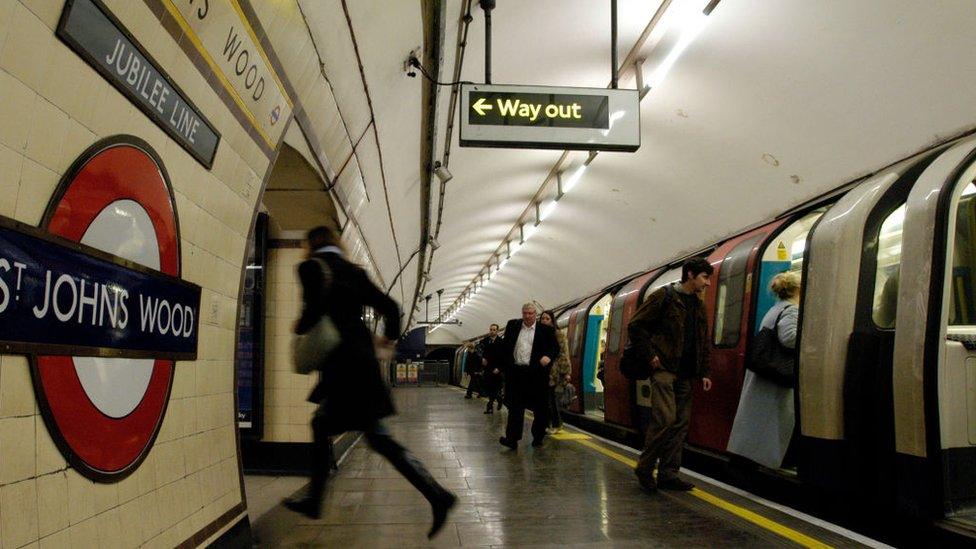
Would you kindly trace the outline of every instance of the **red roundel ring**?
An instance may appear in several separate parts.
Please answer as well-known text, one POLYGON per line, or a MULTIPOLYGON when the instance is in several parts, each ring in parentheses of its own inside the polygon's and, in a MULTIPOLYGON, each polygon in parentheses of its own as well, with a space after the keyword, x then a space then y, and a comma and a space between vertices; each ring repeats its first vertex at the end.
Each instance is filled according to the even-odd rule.
MULTIPOLYGON (((120 480, 135 470, 148 453, 160 428, 168 402, 174 375, 173 360, 150 359, 141 363, 144 375, 134 392, 123 397, 129 401, 122 412, 106 412, 105 395, 118 390, 110 379, 93 395, 91 378, 82 379, 79 357, 37 355, 33 361, 33 380, 48 430, 67 459, 80 473, 94 480, 113 482, 120 480)), ((161 160, 148 143, 131 136, 117 136, 97 142, 79 157, 65 175, 46 212, 42 224, 49 232, 78 243, 107 217, 110 229, 117 227, 118 219, 112 220, 113 215, 132 217, 123 205, 138 212, 150 237, 140 239, 144 244, 140 254, 151 258, 154 266, 158 254, 158 271, 180 277, 180 244, 178 220, 170 184, 161 160)), ((126 362, 115 362, 111 368, 127 367, 126 362)), ((98 242, 86 242, 98 248, 98 242)))

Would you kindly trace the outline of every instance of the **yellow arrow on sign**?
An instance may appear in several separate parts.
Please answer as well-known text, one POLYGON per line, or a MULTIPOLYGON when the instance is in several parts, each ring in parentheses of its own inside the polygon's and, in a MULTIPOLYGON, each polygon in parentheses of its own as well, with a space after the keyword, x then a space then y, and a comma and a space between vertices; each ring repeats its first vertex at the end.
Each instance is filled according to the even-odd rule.
POLYGON ((494 108, 491 105, 486 103, 485 98, 482 97, 471 106, 479 115, 484 116, 486 110, 490 110, 494 108))

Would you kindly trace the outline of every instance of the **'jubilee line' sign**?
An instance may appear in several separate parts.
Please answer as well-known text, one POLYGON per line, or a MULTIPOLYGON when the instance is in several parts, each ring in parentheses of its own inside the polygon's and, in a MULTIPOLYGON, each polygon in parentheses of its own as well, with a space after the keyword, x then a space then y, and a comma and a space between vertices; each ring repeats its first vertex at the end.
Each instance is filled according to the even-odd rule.
POLYGON ((461 92, 462 110, 460 144, 466 147, 490 147, 636 151, 640 144, 639 96, 636 90, 623 90, 583 88, 475 85, 462 85, 461 92))

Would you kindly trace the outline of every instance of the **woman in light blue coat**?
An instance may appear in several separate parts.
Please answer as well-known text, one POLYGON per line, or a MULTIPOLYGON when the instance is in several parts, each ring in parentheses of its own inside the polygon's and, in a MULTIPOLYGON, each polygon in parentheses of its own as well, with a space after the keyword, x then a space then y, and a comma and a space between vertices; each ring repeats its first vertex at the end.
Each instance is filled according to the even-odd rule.
MULTIPOLYGON (((781 468, 795 426, 794 389, 780 385, 747 369, 737 411, 728 445, 728 451, 770 468, 781 468)), ((770 287, 779 300, 763 317, 760 328, 775 328, 777 337, 782 345, 789 349, 795 349, 800 293, 800 275, 794 272, 787 272, 774 276, 770 287)))

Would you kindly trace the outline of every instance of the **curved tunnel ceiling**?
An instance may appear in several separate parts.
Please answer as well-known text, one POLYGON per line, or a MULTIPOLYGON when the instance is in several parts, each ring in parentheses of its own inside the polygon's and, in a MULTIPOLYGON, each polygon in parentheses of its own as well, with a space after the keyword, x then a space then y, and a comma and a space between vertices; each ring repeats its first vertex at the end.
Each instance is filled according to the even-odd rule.
MULTIPOLYGON (((524 247, 457 316, 463 326, 441 326, 427 341, 451 342, 483 333, 488 324, 517 316, 520 304, 532 298, 550 306, 581 298, 623 277, 703 247, 976 125, 976 60, 965 54, 976 47, 976 12, 966 0, 940 2, 937 7, 912 0, 868 0, 856 2, 722 1, 702 22, 699 32, 641 103, 641 149, 635 153, 601 153, 524 247)), ((289 75, 299 86, 308 120, 301 130, 315 135, 325 177, 334 182, 340 220, 353 219, 346 229, 359 260, 387 287, 420 244, 422 98, 420 78, 409 78, 402 69, 409 52, 425 42, 421 5, 444 5, 442 81, 453 75, 458 29, 467 0, 382 1, 298 0, 286 23, 266 25, 289 75), (294 30, 304 24, 307 37, 294 30)), ((442 289, 445 310, 474 279, 511 230, 560 157, 560 151, 458 148, 456 127, 445 151, 450 87, 440 87, 434 159, 448 152, 453 179, 447 183, 441 230, 423 295, 442 289)), ((493 13, 493 83, 601 87, 609 85, 609 2, 592 0, 500 1, 493 13)), ((649 81, 684 34, 680 18, 667 23, 668 13, 699 13, 708 0, 672 0, 657 28, 637 51, 649 81)), ((624 60, 662 3, 658 0, 620 0, 620 60, 624 60)), ((474 0, 461 80, 484 81, 484 15, 474 0)), ((409 264, 390 294, 408 309, 418 282, 416 264, 409 264)), ((438 193, 436 178, 431 199, 432 224, 436 223, 438 193)), ((632 70, 621 79, 620 87, 635 87, 632 70)), ((578 166, 587 155, 573 152, 568 167, 578 166)))
MULTIPOLYGON (((637 153, 601 153, 532 238, 457 315, 463 326, 440 326, 428 339, 447 341, 483 334, 489 324, 518 316, 520 304, 533 298, 548 307, 585 296, 627 275, 692 252, 939 141, 972 128, 976 120, 971 107, 976 97, 976 61, 958 54, 975 46, 976 13, 966 1, 942 3, 938 11, 923 3, 903 0, 878 2, 721 2, 665 77, 641 102, 642 146, 637 153)), ((466 288, 509 232, 561 153, 557 152, 459 148, 455 136, 450 151, 450 170, 444 222, 427 292, 443 287, 445 308, 466 288)), ((518 9, 501 1, 493 14, 493 83, 606 87, 609 82, 609 2, 521 2, 518 9)), ((659 2, 621 2, 621 60, 657 8, 659 2)), ((481 9, 474 9, 462 79, 483 81, 483 26, 481 9)), ((649 76, 680 38, 677 25, 658 39, 654 34, 640 53, 649 76)), ((674 2, 668 10, 704 6, 707 1, 674 2)), ((620 87, 636 87, 631 76, 620 87)), ((586 157, 576 152, 573 167, 586 157)))

